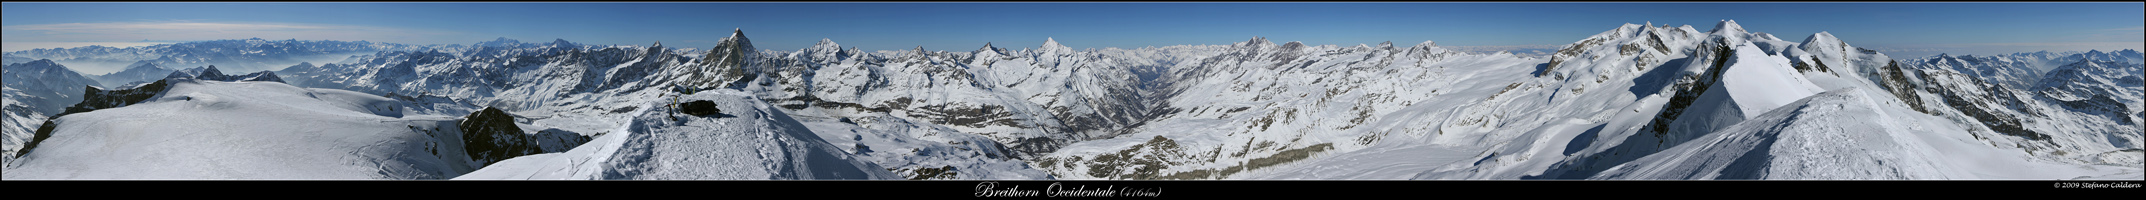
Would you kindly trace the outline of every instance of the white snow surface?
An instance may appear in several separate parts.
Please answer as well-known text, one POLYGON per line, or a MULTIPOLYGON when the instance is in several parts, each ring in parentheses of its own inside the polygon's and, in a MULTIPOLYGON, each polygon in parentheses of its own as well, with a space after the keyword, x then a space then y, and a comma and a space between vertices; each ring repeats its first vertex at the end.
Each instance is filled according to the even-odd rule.
POLYGON ((1858 88, 1847 88, 1808 97, 1687 143, 1608 169, 1590 179, 1807 179, 1830 180, 1886 179, 2050 179, 2138 172, 2134 169, 2112 166, 2074 166, 2039 160, 2016 151, 2007 151, 1985 145, 1966 135, 1954 134, 1961 130, 1923 129, 1923 124, 1946 123, 1943 119, 1903 109, 1883 107, 1866 96, 1884 94, 1865 92, 1858 88))
POLYGON ((458 135, 438 135, 441 128, 453 129, 454 119, 442 116, 400 116, 400 103, 387 98, 342 90, 301 88, 274 82, 227 82, 172 79, 170 91, 139 104, 74 114, 55 119, 62 124, 39 147, 15 161, 4 173, 5 180, 33 179, 442 179, 457 176, 476 168, 461 154, 458 135))
POLYGON ((744 92, 733 90, 717 90, 682 96, 679 101, 710 100, 723 111, 719 115, 695 116, 676 113, 663 105, 669 102, 651 102, 635 112, 631 124, 567 152, 524 156, 506 160, 455 179, 470 180, 501 179, 583 179, 692 180, 791 179, 892 179, 896 176, 875 164, 858 160, 814 134, 803 125, 782 112, 744 92))

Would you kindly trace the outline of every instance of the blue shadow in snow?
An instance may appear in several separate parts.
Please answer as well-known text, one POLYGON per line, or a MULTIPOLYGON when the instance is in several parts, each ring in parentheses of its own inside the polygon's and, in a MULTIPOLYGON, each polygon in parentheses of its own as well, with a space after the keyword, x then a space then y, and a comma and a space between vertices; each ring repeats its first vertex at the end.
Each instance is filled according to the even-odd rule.
POLYGON ((1563 154, 1569 156, 1579 151, 1584 149, 1594 141, 1601 130, 1606 127, 1607 124, 1602 124, 1590 129, 1575 137, 1566 145, 1563 154))
POLYGON ((1663 88, 1673 83, 1677 75, 1685 69, 1690 58, 1686 57, 1667 61, 1663 64, 1654 68, 1634 79, 1634 85, 1627 90, 1635 95, 1636 98, 1641 98, 1659 93, 1663 88))

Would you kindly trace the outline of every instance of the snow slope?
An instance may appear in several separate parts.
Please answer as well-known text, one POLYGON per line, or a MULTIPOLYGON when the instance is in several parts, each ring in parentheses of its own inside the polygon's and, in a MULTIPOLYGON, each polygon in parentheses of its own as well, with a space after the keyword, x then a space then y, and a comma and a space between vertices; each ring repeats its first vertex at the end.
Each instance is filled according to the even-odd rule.
POLYGON ((1882 107, 1867 96, 1885 94, 1868 92, 1859 88, 1847 88, 1808 97, 1687 143, 1606 170, 1590 179, 1808 179, 1831 180, 1884 179, 2034 179, 2065 178, 2121 173, 2137 174, 2136 168, 2091 165, 2074 167, 2070 165, 2040 160, 2017 151, 2008 151, 1986 145, 1947 127, 1926 125, 1948 123, 1944 119, 1894 107, 1882 107))
POLYGON ((720 114, 699 116, 681 114, 666 106, 670 102, 651 102, 633 112, 631 124, 567 152, 525 156, 506 160, 455 179, 626 179, 649 180, 691 179, 892 179, 896 176, 875 164, 858 160, 824 140, 785 114, 743 92, 732 90, 716 90, 678 97, 680 101, 709 100, 722 110, 720 114))
POLYGON ((30 179, 442 179, 457 176, 477 168, 460 152, 460 142, 453 134, 454 119, 440 116, 402 116, 399 101, 350 91, 300 88, 273 82, 229 82, 170 79, 171 89, 148 101, 134 105, 73 114, 54 119, 59 125, 51 138, 22 157, 5 171, 6 180, 30 179))

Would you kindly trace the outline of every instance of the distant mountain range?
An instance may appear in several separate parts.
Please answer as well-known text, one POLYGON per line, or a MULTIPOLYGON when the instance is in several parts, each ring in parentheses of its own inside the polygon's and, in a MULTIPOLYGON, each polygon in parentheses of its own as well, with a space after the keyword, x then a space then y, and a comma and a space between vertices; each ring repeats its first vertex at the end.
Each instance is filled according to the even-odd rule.
POLYGON ((1990 56, 1944 55, 1899 60, 1819 32, 1795 42, 1748 30, 1726 20, 1707 31, 1685 26, 1626 24, 1538 55, 1449 49, 1432 42, 1343 46, 1275 43, 1261 37, 1229 45, 1186 45, 1128 49, 1075 50, 1048 38, 1038 47, 1015 49, 985 45, 973 51, 865 51, 826 40, 797 51, 760 50, 738 29, 707 50, 628 45, 592 45, 567 42, 527 43, 503 38, 467 45, 406 45, 364 42, 233 40, 126 48, 44 49, 9 53, 7 66, 9 150, 28 153, 10 160, 4 175, 12 179, 143 178, 521 179, 2075 179, 2138 179, 2141 164, 2141 64, 2139 51, 2037 52, 1990 56), (133 63, 120 72, 81 76, 59 62, 133 63), (293 151, 200 150, 154 153, 156 147, 266 145, 293 151), (710 102, 721 114, 684 114, 688 102, 710 102), (307 56, 348 56, 315 65, 307 56), (216 68, 244 71, 275 70, 232 76, 216 68), (101 86, 81 95, 68 95, 84 86, 101 86))

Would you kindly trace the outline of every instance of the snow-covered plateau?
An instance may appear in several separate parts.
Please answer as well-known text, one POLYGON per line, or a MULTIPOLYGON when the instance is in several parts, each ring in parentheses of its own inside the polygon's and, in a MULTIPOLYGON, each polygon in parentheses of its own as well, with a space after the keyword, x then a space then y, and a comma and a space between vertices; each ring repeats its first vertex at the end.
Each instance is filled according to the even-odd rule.
POLYGON ((454 179, 458 180, 757 179, 1698 179, 1938 180, 1955 179, 2145 179, 2141 60, 2138 50, 1934 56, 1896 59, 1819 31, 1793 42, 1724 20, 1705 31, 1688 25, 1623 24, 1541 55, 1447 49, 1430 40, 1414 44, 1311 45, 1255 38, 1233 44, 1075 50, 1047 37, 1040 47, 1013 49, 984 44, 974 51, 862 50, 827 39, 796 51, 760 50, 738 29, 705 50, 648 45, 589 45, 560 40, 534 44, 504 38, 467 45, 408 45, 367 42, 228 40, 128 48, 93 47, 7 52, 4 111, 5 179, 454 179), (70 62, 131 63, 118 72, 86 76, 63 65, 70 62), (268 71, 226 76, 210 63, 239 69, 268 71))

